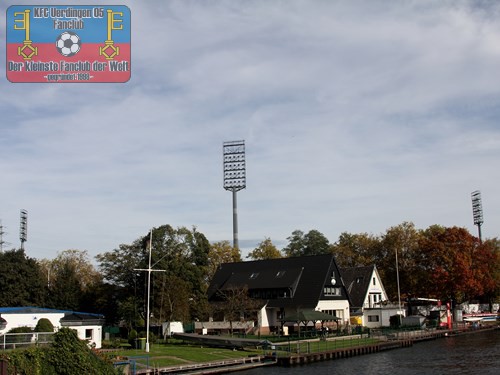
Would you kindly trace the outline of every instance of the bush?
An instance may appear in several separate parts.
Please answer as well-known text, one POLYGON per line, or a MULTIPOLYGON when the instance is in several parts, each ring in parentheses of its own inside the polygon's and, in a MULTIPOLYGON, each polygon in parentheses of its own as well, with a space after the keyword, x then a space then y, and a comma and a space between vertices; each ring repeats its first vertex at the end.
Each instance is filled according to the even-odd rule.
POLYGON ((35 328, 35 332, 54 332, 54 327, 50 320, 46 318, 43 318, 39 320, 35 328))
POLYGON ((31 342, 33 335, 32 336, 33 331, 31 327, 23 326, 19 327, 15 327, 8 331, 8 333, 16 334, 18 335, 12 336, 8 336, 7 338, 7 342, 12 343, 27 343, 31 342), (22 333, 26 333, 23 336, 22 333))
POLYGON ((137 330, 133 329, 129 332, 128 339, 128 343, 134 348, 136 348, 136 343, 138 336, 137 330))
POLYGON ((32 347, 25 350, 15 350, 9 354, 9 373, 17 374, 36 375, 79 375, 83 374, 108 375, 114 375, 119 373, 114 369, 112 364, 104 358, 100 357, 89 348, 86 343, 78 338, 76 332, 68 328, 61 328, 54 336, 54 341, 50 347, 32 347))

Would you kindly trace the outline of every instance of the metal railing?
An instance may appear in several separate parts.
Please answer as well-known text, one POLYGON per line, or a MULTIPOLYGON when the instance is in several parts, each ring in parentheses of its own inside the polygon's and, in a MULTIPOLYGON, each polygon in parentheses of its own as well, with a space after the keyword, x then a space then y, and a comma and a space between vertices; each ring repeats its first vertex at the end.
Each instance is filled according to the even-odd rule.
POLYGON ((43 345, 48 344, 52 342, 54 337, 54 332, 32 332, 28 333, 8 333, 0 335, 0 349, 2 350, 13 349, 21 347, 31 346, 38 345, 43 345))
POLYGON ((353 348, 362 346, 371 345, 380 341, 365 334, 363 335, 356 335, 340 337, 321 338, 306 340, 298 340, 286 342, 274 343, 272 346, 264 348, 264 354, 276 357, 288 356, 292 354, 307 354, 337 350, 338 349, 353 348))

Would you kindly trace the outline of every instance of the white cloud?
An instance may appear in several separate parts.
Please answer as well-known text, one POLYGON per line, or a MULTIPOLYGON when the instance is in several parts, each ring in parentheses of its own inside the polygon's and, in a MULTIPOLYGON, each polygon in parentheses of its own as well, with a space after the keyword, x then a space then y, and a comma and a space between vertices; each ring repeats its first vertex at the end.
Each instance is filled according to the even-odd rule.
MULTIPOLYGON (((37 257, 50 257, 67 248, 86 249, 93 255, 133 241, 155 225, 196 226, 212 241, 232 239, 231 194, 222 189, 222 141, 245 139, 247 154, 247 189, 238 193, 240 243, 256 244, 268 236, 281 247, 294 229, 318 229, 334 242, 342 231, 379 233, 404 221, 413 221, 421 229, 433 224, 465 226, 473 232, 470 191, 481 189, 485 211, 484 235, 497 237, 499 198, 496 193, 500 138, 498 123, 500 41, 499 6, 493 2, 486 10, 470 2, 304 1, 176 1, 125 2, 132 11, 132 80, 125 84, 13 84, 0 80, 0 106, 2 129, 0 136, 1 206, 0 217, 7 231, 7 240, 17 246, 19 208, 29 210, 28 254, 37 257)), ((4 51, 0 52, 0 69, 5 67, 4 51)), ((2 12, 14 2, 6 1, 0 7, 2 12)), ((6 24, 0 24, 1 36, 6 24)))

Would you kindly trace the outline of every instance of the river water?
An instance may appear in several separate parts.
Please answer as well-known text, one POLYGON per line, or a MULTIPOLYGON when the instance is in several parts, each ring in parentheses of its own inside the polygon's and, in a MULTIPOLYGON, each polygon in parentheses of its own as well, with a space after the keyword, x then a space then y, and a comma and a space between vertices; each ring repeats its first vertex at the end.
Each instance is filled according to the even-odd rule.
POLYGON ((416 343, 411 347, 398 349, 343 359, 325 361, 301 366, 287 368, 277 367, 270 367, 238 372, 239 375, 273 375, 277 374, 298 375, 369 375, 388 374, 392 375, 441 374, 467 374, 496 375, 500 374, 500 330, 461 335, 416 343))

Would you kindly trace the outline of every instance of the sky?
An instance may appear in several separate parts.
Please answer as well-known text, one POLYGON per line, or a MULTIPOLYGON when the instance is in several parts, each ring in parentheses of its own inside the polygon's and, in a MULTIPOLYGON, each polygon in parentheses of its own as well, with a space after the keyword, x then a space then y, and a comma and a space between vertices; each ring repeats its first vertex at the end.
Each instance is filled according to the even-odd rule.
MULTIPOLYGON (((10 83, 2 73, 0 80, 0 216, 5 250, 19 247, 19 209, 28 210, 27 256, 54 259, 59 252, 70 249, 86 250, 91 257, 133 242, 160 225, 195 227, 212 242, 232 239, 232 193, 223 189, 222 145, 224 141, 245 140, 247 188, 237 193, 239 241, 244 256, 268 236, 280 250, 294 230, 319 230, 333 244, 342 232, 379 234, 408 220, 421 230, 433 224, 464 227, 476 236, 472 215, 471 192, 481 190, 484 216, 483 239, 500 236, 500 2, 482 1, 400 0, 166 0, 106 1, 107 5, 127 5, 131 12, 131 79, 125 83, 10 83)), ((10 5, 33 4, 30 0, 0 2, 0 70, 6 72, 6 10, 10 5)), ((46 1, 46 5, 74 5, 78 2, 46 1)), ((84 5, 100 3, 89 0, 84 5)))

